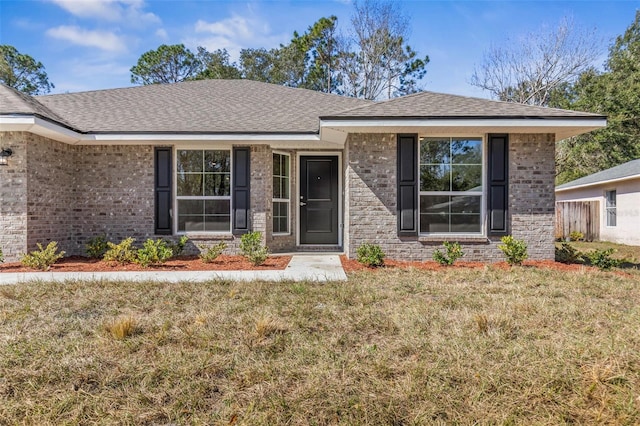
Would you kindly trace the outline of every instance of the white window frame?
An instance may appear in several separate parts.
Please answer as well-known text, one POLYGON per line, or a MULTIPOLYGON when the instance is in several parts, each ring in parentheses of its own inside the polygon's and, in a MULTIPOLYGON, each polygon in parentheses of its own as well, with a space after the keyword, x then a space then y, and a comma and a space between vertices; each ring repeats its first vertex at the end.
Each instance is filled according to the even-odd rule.
MULTIPOLYGON (((273 196, 274 192, 272 187, 272 236, 284 236, 291 235, 291 190, 291 177, 292 171, 291 154, 279 151, 272 151, 272 163, 274 155, 278 155, 287 157, 287 161, 289 166, 289 176, 286 177, 288 180, 288 191, 289 197, 288 199, 280 198, 274 198, 273 196), (287 232, 277 232, 273 231, 273 223, 275 216, 273 208, 273 204, 277 202, 280 203, 287 203, 287 232)), ((275 177, 283 178, 284 176, 280 175, 276 176, 272 169, 272 182, 275 177)))
POLYGON ((232 233, 233 219, 233 202, 232 198, 233 184, 233 149, 228 146, 214 146, 190 145, 188 146, 179 146, 174 148, 173 172, 174 206, 173 223, 175 231, 174 235, 229 235, 232 233), (230 192, 229 196, 178 196, 178 176, 178 151, 226 151, 229 153, 230 163, 229 171, 230 175, 230 192), (204 230, 194 231, 178 230, 179 218, 179 200, 229 200, 230 207, 229 212, 230 221, 228 230, 220 231, 208 231, 204 230))
POLYGON ((486 236, 487 222, 486 208, 487 192, 487 175, 488 157, 487 137, 484 135, 449 135, 431 135, 423 134, 418 136, 418 152, 417 165, 418 175, 417 179, 418 191, 418 210, 417 214, 418 218, 418 235, 422 237, 443 238, 449 238, 457 236, 474 238, 486 236), (448 140, 469 138, 481 140, 482 151, 481 176, 482 191, 421 191, 421 175, 420 171, 421 161, 421 138, 448 138, 448 140), (479 232, 446 232, 430 233, 420 232, 421 226, 421 195, 430 196, 480 196, 480 228, 479 232))
POLYGON ((606 227, 615 228, 617 225, 617 189, 612 189, 610 190, 606 190, 604 194, 605 201, 604 206, 605 223, 606 227), (610 224, 609 219, 609 212, 613 212, 615 217, 615 224, 610 224), (614 198, 615 203, 613 206, 609 205, 609 194, 613 193, 614 195, 613 200, 614 198))

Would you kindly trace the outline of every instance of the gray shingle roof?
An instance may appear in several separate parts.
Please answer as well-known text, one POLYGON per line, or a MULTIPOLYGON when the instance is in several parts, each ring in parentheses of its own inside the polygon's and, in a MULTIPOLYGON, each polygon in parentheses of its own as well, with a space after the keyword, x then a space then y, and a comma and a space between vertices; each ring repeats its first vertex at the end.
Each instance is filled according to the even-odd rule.
POLYGON ((319 129, 319 116, 372 103, 363 100, 247 80, 202 80, 171 84, 153 85, 65 94, 40 96, 37 100, 68 120, 73 126, 85 132, 97 133, 107 132, 192 133, 317 133, 319 129))
POLYGON ((431 92, 428 91, 362 106, 336 114, 322 117, 326 119, 391 118, 604 118, 600 115, 574 111, 527 105, 454 95, 431 92))
POLYGON ((586 176, 564 184, 557 186, 555 190, 561 190, 581 186, 596 184, 607 181, 619 179, 636 176, 640 177, 640 159, 636 159, 626 163, 586 176))
POLYGON ((23 93, 13 88, 0 83, 0 114, 6 114, 29 115, 36 115, 51 121, 57 122, 68 127, 68 123, 62 118, 40 103, 33 97, 23 93))
POLYGON ((430 92, 424 92, 386 101, 376 102, 246 80, 203 80, 171 84, 154 85, 32 97, 20 93, 6 86, 0 86, 0 114, 35 114, 83 133, 252 133, 256 134, 283 133, 302 134, 319 132, 320 118, 331 119, 457 118, 605 118, 599 115, 430 92))

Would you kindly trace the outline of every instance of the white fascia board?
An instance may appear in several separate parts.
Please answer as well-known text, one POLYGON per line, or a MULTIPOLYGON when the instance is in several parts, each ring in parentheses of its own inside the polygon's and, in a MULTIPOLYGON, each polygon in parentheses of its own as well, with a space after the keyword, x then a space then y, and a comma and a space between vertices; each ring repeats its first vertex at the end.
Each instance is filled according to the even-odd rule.
POLYGON ((32 115, 14 115, 8 116, 0 116, 0 131, 18 131, 29 132, 66 143, 70 144, 74 144, 78 142, 83 135, 67 128, 32 115))
POLYGON ((130 134, 103 133, 82 135, 84 141, 151 141, 155 142, 170 141, 239 141, 257 143, 269 143, 273 141, 320 141, 319 135, 315 134, 187 134, 154 134, 150 133, 130 134))
POLYGON ((572 190, 595 186, 608 185, 613 183, 617 183, 623 181, 635 179, 640 179, 640 174, 631 175, 619 178, 589 183, 583 184, 578 185, 565 188, 555 188, 555 192, 571 191, 572 190))
POLYGON ((538 127, 544 128, 581 127, 594 128, 606 126, 606 119, 563 118, 559 119, 538 118, 527 119, 461 119, 397 119, 375 120, 321 120, 320 123, 321 128, 326 127, 337 129, 344 129, 364 127, 475 127, 538 127))

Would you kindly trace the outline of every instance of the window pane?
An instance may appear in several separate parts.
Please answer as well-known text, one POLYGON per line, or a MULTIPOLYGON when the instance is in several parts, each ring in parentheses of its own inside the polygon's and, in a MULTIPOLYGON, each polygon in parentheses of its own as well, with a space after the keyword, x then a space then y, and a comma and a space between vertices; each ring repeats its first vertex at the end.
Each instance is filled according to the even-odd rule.
POLYGON ((230 215, 230 200, 204 200, 204 214, 209 215, 230 215))
POLYGON ((453 139, 451 144, 452 158, 452 164, 482 164, 482 139, 453 139))
POLYGON ((273 154, 273 175, 276 176, 280 176, 281 174, 281 159, 279 154, 273 154))
POLYGON ((450 164, 450 142, 449 138, 422 138, 420 141, 420 164, 450 164))
POLYGON ((225 216, 205 216, 204 229, 205 231, 216 232, 226 232, 230 231, 230 216, 229 215, 225 216))
POLYGON ((450 167, 447 165, 422 165, 420 168, 420 191, 450 191, 450 167))
POLYGON ((204 212, 204 201, 200 200, 178 200, 178 213, 180 216, 185 215, 202 215, 204 212))
POLYGON ((186 232, 193 231, 204 231, 204 218, 202 215, 194 216, 185 215, 185 216, 180 215, 178 218, 178 231, 186 232))
POLYGON ((478 233, 481 231, 480 220, 480 215, 462 214, 452 214, 451 217, 451 232, 462 233, 478 233))
POLYGON ((179 150, 177 157, 177 172, 203 172, 203 150, 179 150))
POLYGON ((181 173, 177 175, 177 196, 203 196, 203 176, 200 174, 185 174, 181 173))
POLYGON ((280 177, 273 177, 273 198, 282 198, 281 186, 280 177))
POLYGON ((282 174, 283 176, 290 177, 290 157, 288 156, 284 156, 283 154, 282 159, 283 157, 282 174))
POLYGON ((432 213, 449 213, 450 209, 450 196, 420 196, 420 214, 432 213))
POLYGON ((452 191, 482 191, 482 165, 454 165, 452 168, 452 191))
POLYGON ((230 174, 205 174, 204 179, 205 184, 204 193, 205 196, 230 196, 230 174))
POLYGON ((282 197, 280 198, 288 199, 289 197, 289 178, 282 178, 282 197))
POLYGON ((440 214, 420 214, 420 232, 425 233, 444 233, 449 232, 449 215, 444 213, 440 214))
POLYGON ((480 214, 481 210, 481 196, 451 196, 451 205, 450 203, 452 213, 467 213, 480 214))
POLYGON ((226 172, 226 173, 230 172, 230 152, 225 150, 208 150, 204 152, 204 171, 207 172, 226 172))
POLYGON ((617 219, 616 214, 616 210, 614 209, 607 209, 607 226, 616 226, 617 219))
POLYGON ((288 227, 288 215, 289 203, 285 202, 273 202, 273 233, 285 233, 289 232, 288 227))
POLYGON ((616 207, 616 191, 607 191, 606 194, 606 206, 609 207, 616 207))

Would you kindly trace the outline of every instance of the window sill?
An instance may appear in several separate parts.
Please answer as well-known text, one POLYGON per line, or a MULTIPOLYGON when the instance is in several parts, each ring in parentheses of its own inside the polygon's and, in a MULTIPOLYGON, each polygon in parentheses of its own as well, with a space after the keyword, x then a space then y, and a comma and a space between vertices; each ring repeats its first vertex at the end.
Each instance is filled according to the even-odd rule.
POLYGON ((204 240, 233 240, 235 236, 231 233, 214 233, 216 232, 206 233, 200 232, 196 233, 186 232, 178 233, 177 236, 187 236, 191 240, 195 241, 204 240))
POLYGON ((436 235, 432 236, 419 236, 417 241, 427 243, 432 242, 441 243, 446 241, 462 243, 490 243, 491 241, 487 236, 481 235, 474 236, 472 235, 436 235))
POLYGON ((275 237, 284 237, 293 235, 289 232, 287 233, 272 233, 272 236, 275 237))

